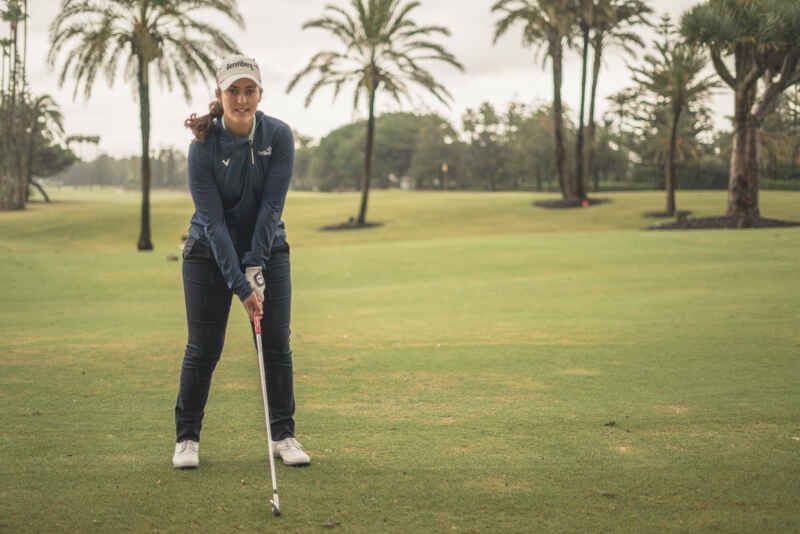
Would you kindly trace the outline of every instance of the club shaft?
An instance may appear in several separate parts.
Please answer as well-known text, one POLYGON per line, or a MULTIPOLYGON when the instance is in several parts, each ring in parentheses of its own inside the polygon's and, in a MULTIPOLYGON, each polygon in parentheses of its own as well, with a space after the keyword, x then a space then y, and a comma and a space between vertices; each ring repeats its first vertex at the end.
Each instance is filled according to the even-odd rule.
POLYGON ((272 448, 273 448, 273 442, 271 432, 267 386, 267 379, 266 368, 263 355, 262 338, 259 327, 256 334, 256 344, 257 344, 262 396, 264 407, 265 420, 268 446, 268 454, 273 493, 272 505, 275 509, 279 509, 279 504, 275 464, 272 448))

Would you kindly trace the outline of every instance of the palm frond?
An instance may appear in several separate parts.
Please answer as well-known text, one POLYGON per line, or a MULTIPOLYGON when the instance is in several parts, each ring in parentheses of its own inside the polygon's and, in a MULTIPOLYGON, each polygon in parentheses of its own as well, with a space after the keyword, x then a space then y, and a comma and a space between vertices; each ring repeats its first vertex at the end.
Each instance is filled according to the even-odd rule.
POLYGON ((320 29, 331 33, 341 41, 342 51, 323 51, 314 55, 303 69, 297 72, 288 84, 286 91, 291 93, 305 77, 316 76, 305 99, 306 107, 323 88, 331 87, 335 100, 346 85, 353 86, 353 102, 356 108, 364 92, 383 90, 396 100, 408 94, 409 87, 403 80, 419 84, 438 99, 444 101, 451 96, 420 63, 427 62, 441 62, 463 70, 461 63, 439 43, 432 41, 431 36, 451 34, 446 27, 435 25, 419 25, 409 16, 421 3, 417 1, 387 0, 349 0, 350 10, 327 4, 323 16, 305 21, 302 29, 320 29))
POLYGON ((59 83, 62 87, 70 77, 75 83, 74 98, 82 88, 85 98, 89 98, 98 72, 102 72, 111 86, 121 68, 125 82, 133 81, 139 68, 149 69, 150 62, 154 63, 154 73, 159 82, 171 90, 178 84, 187 100, 191 98, 190 84, 198 76, 213 76, 215 62, 219 56, 239 50, 232 38, 215 26, 199 19, 197 13, 207 9, 241 27, 245 22, 238 9, 236 0, 161 0, 157 2, 141 0, 63 0, 61 8, 50 27, 50 48, 46 61, 54 69, 60 58, 64 58, 59 70, 59 83))

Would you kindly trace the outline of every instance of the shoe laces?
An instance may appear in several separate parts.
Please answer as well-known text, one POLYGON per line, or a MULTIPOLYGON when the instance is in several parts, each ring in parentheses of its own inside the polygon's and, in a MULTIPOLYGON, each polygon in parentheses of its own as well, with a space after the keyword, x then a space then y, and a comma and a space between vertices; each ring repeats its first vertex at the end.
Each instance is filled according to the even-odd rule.
POLYGON ((287 448, 295 448, 302 451, 302 447, 298 441, 293 437, 289 437, 284 440, 284 447, 287 448))
POLYGON ((187 449, 193 452, 198 452, 198 443, 191 440, 184 440, 184 441, 180 443, 179 453, 183 453, 187 451, 187 449))

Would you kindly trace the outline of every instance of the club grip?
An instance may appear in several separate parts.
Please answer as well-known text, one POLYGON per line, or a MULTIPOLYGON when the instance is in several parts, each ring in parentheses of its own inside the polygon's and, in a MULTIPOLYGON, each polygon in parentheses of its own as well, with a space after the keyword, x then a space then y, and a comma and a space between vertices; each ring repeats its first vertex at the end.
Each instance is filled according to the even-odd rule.
POLYGON ((261 333, 261 320, 262 316, 256 315, 253 316, 253 321, 255 334, 260 335, 261 333))

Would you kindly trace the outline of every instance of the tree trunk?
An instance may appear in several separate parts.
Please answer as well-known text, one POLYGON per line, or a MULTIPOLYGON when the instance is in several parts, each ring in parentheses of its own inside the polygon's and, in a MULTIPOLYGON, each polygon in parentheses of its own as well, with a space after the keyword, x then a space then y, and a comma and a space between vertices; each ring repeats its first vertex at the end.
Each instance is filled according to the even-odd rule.
POLYGON ((149 198, 151 177, 150 172, 149 143, 150 131, 149 73, 149 65, 141 55, 138 58, 138 74, 142 152, 141 163, 142 195, 140 236, 136 248, 141 251, 154 249, 151 241, 150 220, 150 205, 149 198))
POLYGON ((369 191, 370 186, 374 136, 374 106, 377 87, 373 85, 369 93, 369 104, 366 141, 365 154, 364 173, 361 190, 361 202, 357 221, 359 225, 365 224, 369 191))
POLYGON ((582 43, 583 47, 582 52, 582 70, 580 94, 580 107, 577 133, 575 159, 576 168, 575 183, 576 188, 575 191, 577 198, 581 199, 585 198, 584 173, 584 124, 586 93, 587 70, 588 64, 589 32, 589 26, 582 24, 582 34, 583 38, 582 43))
POLYGON ((40 183, 35 180, 31 179, 29 183, 29 184, 37 188, 42 195, 45 201, 45 202, 50 203, 51 201, 48 195, 43 187, 40 183))
POLYGON ((596 38, 593 48, 594 52, 592 74, 592 81, 590 97, 589 122, 587 133, 587 141, 588 147, 585 166, 586 175, 593 177, 593 192, 599 192, 599 173, 594 173, 595 145, 595 132, 596 128, 595 121, 595 114, 597 90, 599 82, 599 77, 602 61, 602 41, 596 38))
POLYGON ((681 110, 678 110, 673 113, 673 121, 672 125, 665 172, 665 189, 667 194, 666 207, 666 214, 674 217, 676 209, 675 192, 676 188, 675 159, 677 135, 681 112, 681 110))
POLYGON ((22 90, 17 94, 18 83, 17 78, 19 49, 18 42, 18 22, 12 22, 12 32, 13 48, 12 65, 11 114, 10 135, 13 167, 12 173, 14 181, 16 181, 14 205, 14 209, 24 209, 27 197, 27 174, 23 167, 22 151, 25 149, 20 146, 20 136, 14 133, 22 129, 21 124, 21 118, 18 109, 18 101, 22 103, 22 96, 24 92, 24 79, 22 85, 22 90))
POLYGON ((563 108, 561 94, 563 75, 562 76, 563 47, 559 36, 558 41, 551 44, 551 56, 553 67, 553 85, 554 89, 553 112, 555 147, 555 159, 556 167, 560 188, 564 199, 573 199, 575 196, 569 180, 566 175, 565 163, 566 157, 564 142, 563 108))
MULTIPOLYGON (((34 150, 34 141, 38 133, 36 111, 34 111, 32 116, 33 120, 29 130, 31 130, 28 139, 27 161, 26 170, 26 203, 28 202, 31 190, 31 185, 33 182, 33 168, 32 166, 34 150)), ((46 201, 49 202, 49 198, 44 194, 46 201)), ((43 190, 40 185, 38 188, 43 192, 43 190)))
POLYGON ((758 177, 757 142, 758 128, 750 116, 750 112, 755 96, 755 87, 749 89, 737 91, 735 98, 734 137, 730 165, 727 216, 739 218, 741 226, 750 226, 754 220, 760 216, 758 205, 758 177))
POLYGON ((24 85, 26 79, 27 63, 28 35, 28 22, 29 18, 28 7, 28 0, 24 0, 24 16, 23 20, 24 28, 23 47, 22 70, 22 81, 24 85))

